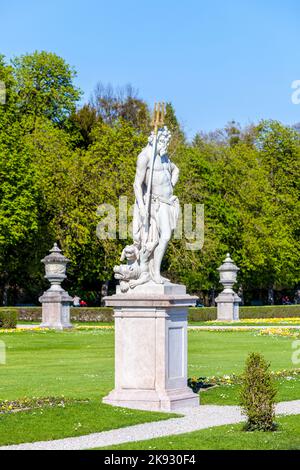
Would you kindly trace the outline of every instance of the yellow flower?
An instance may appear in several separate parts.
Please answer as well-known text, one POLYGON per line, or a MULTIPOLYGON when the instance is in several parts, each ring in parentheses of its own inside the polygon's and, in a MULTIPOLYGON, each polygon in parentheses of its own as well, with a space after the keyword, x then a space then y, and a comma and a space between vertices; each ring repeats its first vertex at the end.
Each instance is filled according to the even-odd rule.
POLYGON ((262 329, 259 334, 261 335, 274 336, 293 337, 297 338, 298 337, 300 336, 300 332, 294 330, 279 328, 264 328, 266 329, 262 329))
POLYGON ((252 318, 244 319, 240 319, 241 323, 247 324, 252 323, 266 323, 266 324, 270 323, 274 324, 275 323, 292 323, 299 324, 300 326, 300 317, 289 317, 285 318, 256 318, 250 319, 252 318))
POLYGON ((114 326, 112 325, 78 325, 75 327, 77 330, 81 330, 98 329, 105 329, 110 330, 114 329, 114 326))

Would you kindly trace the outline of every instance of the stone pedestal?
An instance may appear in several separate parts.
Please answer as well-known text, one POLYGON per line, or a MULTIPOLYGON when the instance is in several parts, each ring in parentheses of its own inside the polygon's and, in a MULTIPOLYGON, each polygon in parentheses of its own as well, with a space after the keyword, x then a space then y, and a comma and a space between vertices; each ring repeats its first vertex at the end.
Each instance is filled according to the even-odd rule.
POLYGON ((38 300, 42 303, 42 322, 40 326, 42 328, 47 328, 60 330, 73 328, 70 322, 70 306, 74 300, 70 297, 68 293, 59 286, 52 286, 49 290, 44 293, 38 300))
POLYGON ((233 291, 229 292, 224 291, 214 300, 217 304, 217 321, 239 321, 239 305, 241 301, 240 297, 233 291))
POLYGON ((224 285, 224 289, 215 300, 217 304, 217 321, 239 321, 239 303, 241 302, 241 298, 233 291, 232 287, 236 282, 239 269, 234 263, 229 254, 228 252, 223 264, 218 268, 220 275, 220 283, 224 285))
POLYGON ((108 404, 138 409, 171 411, 181 408, 199 406, 199 396, 193 393, 187 385, 187 311, 189 306, 195 305, 196 297, 192 297, 186 294, 185 286, 177 285, 169 283, 158 285, 151 282, 137 287, 124 294, 118 289, 116 294, 105 298, 105 305, 114 308, 115 328, 115 389, 102 401, 108 404))

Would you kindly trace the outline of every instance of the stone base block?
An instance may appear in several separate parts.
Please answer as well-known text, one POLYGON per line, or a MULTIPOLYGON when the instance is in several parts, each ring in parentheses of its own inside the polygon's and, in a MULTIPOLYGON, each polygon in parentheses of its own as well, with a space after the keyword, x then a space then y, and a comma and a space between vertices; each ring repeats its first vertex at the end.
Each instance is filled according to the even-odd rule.
POLYGON ((70 306, 73 300, 68 294, 68 293, 61 288, 56 290, 50 289, 42 295, 39 300, 42 304, 42 322, 40 325, 41 328, 45 328, 59 330, 69 329, 73 328, 73 327, 70 321, 70 306))
POLYGON ((222 292, 215 300, 217 304, 217 321, 239 321, 239 305, 241 301, 240 297, 232 291, 228 293, 222 292))
POLYGON ((103 403, 121 407, 152 411, 173 411, 193 407, 199 407, 199 396, 194 393, 187 387, 186 389, 170 390, 161 391, 153 390, 113 390, 107 397, 103 398, 103 403))
POLYGON ((184 286, 167 283, 160 285, 148 283, 125 294, 118 290, 116 295, 105 298, 105 304, 114 308, 115 328, 115 388, 103 401, 108 404, 144 410, 169 411, 187 407, 194 407, 199 405, 199 396, 195 394, 187 386, 187 315, 188 307, 194 305, 197 298, 187 295, 184 286))
POLYGON ((73 326, 70 322, 69 324, 65 323, 64 324, 60 322, 61 323, 52 322, 46 323, 48 322, 42 322, 39 326, 40 328, 47 329, 64 330, 73 328, 73 326))

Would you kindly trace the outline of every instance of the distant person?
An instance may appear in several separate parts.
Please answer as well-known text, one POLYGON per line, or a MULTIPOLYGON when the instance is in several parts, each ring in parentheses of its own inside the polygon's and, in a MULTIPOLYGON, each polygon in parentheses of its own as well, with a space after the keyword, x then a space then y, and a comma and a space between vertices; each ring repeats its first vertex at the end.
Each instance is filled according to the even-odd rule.
POLYGON ((291 302, 288 296, 283 296, 282 300, 282 304, 285 305, 291 305, 291 302))
POLYGON ((80 307, 87 307, 87 302, 83 301, 85 300, 80 300, 80 307))
POLYGON ((300 290, 299 288, 296 292, 294 300, 295 300, 295 304, 300 304, 300 290))
POLYGON ((73 302, 73 306, 76 307, 80 307, 80 297, 76 295, 75 297, 74 295, 73 302))

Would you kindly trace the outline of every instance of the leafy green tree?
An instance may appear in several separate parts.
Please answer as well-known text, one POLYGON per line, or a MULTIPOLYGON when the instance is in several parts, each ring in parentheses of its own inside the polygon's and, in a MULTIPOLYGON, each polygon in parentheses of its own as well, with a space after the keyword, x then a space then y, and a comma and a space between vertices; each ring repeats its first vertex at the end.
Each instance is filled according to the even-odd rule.
POLYGON ((165 124, 171 132, 172 135, 169 150, 170 155, 173 156, 176 152, 177 147, 185 142, 185 136, 180 124, 177 118, 174 107, 171 102, 166 103, 165 124))
POLYGON ((235 145, 240 142, 241 136, 241 130, 240 125, 233 120, 232 119, 225 127, 226 136, 228 143, 231 147, 235 145))
POLYGON ((118 222, 119 208, 119 196, 128 196, 128 203, 132 204, 134 200, 132 186, 134 178, 136 157, 147 139, 126 122, 120 122, 113 127, 98 122, 92 132, 92 143, 87 150, 73 149, 72 140, 68 133, 45 120, 38 120, 34 134, 28 135, 27 144, 33 160, 41 194, 47 208, 49 230, 53 235, 53 240, 58 240, 65 253, 71 260, 69 275, 73 290, 85 288, 100 288, 101 282, 112 278, 112 267, 118 262, 122 248, 128 240, 101 240, 97 238, 96 228, 101 219, 97 213, 98 206, 102 204, 111 204, 115 209, 118 222))
MULTIPOLYGON (((35 256, 36 250, 30 255, 30 246, 32 249, 41 229, 41 218, 38 191, 36 186, 34 169, 31 163, 31 156, 24 145, 24 140, 26 129, 18 111, 18 98, 14 89, 15 84, 12 67, 6 65, 4 59, 0 58, 0 80, 4 80, 6 87, 6 101, 4 105, 0 105, 0 274, 0 292, 3 304, 8 301, 8 290, 15 290, 26 270, 27 274, 32 270, 31 260, 35 256)), ((26 280, 25 276, 22 283, 30 285, 31 276, 29 274, 26 280)))
MULTIPOLYGON (((184 230, 182 240, 173 240, 169 246, 166 255, 163 266, 167 276, 171 273, 174 281, 185 283, 191 291, 199 293, 218 283, 216 270, 218 259, 222 253, 222 247, 219 234, 216 237, 216 222, 214 214, 214 207, 219 207, 217 200, 222 203, 222 199, 218 197, 217 191, 218 181, 218 175, 213 166, 209 162, 209 156, 204 151, 188 145, 183 144, 178 147, 174 156, 174 160, 180 169, 180 177, 178 183, 175 188, 175 193, 179 197, 182 209, 184 208, 184 204, 192 204, 195 210, 196 204, 204 205, 204 244, 201 250, 191 250, 187 244, 196 240, 188 240, 184 230)), ((194 211, 193 218, 193 227, 195 230, 196 214, 194 211)), ((185 213, 183 209, 183 219, 185 218, 185 213)), ((211 148, 204 149, 209 152, 211 148)))
POLYGON ((274 283, 276 288, 290 286, 299 282, 300 278, 299 266, 300 254, 298 249, 300 230, 300 216, 299 212, 300 206, 300 170, 299 166, 300 154, 300 134, 293 129, 275 121, 264 121, 257 127, 257 135, 256 144, 259 150, 261 167, 265 169, 271 192, 269 200, 269 207, 270 217, 273 223, 272 238, 277 240, 274 257, 281 260, 276 265, 276 274, 274 283))
POLYGON ((227 217, 233 214, 236 221, 235 227, 224 226, 224 241, 234 256, 241 268, 240 279, 247 288, 266 288, 275 287, 279 288, 284 286, 293 285, 299 277, 298 263, 299 255, 296 245, 296 239, 291 225, 280 205, 276 204, 276 194, 269 178, 269 171, 261 155, 261 151, 255 147, 250 146, 241 142, 237 144, 232 148, 224 151, 224 158, 218 161, 219 170, 222 175, 221 186, 224 200, 228 202, 230 208, 227 212, 227 217))
POLYGON ((110 84, 106 86, 99 82, 96 87, 91 102, 94 109, 96 109, 97 115, 104 123, 111 126, 118 122, 121 119, 130 123, 135 128, 143 132, 148 132, 150 129, 150 115, 147 104, 139 98, 136 90, 129 84, 124 87, 114 89, 110 84))
POLYGON ((281 288, 296 285, 299 279, 298 221, 299 211, 299 165, 297 165, 299 148, 299 138, 293 131, 278 124, 270 126, 265 125, 256 129, 250 128, 240 133, 241 138, 232 145, 222 143, 198 134, 191 145, 195 149, 192 153, 188 145, 183 145, 178 155, 177 165, 182 169, 177 191, 181 201, 202 202, 205 207, 205 238, 204 245, 200 253, 175 253, 172 272, 178 273, 191 290, 200 290, 218 286, 216 268, 227 251, 231 252, 235 260, 240 267, 239 282, 243 284, 245 291, 253 289, 281 288), (285 158, 279 169, 280 161, 276 156, 278 146, 289 155, 290 164, 285 165, 285 158), (184 259, 181 269, 175 261, 179 259, 184 259), (276 177, 274 182, 274 165, 276 162, 276 177), (270 160, 273 166, 273 171, 270 171, 270 160), (290 201, 287 206, 284 201, 290 201))
POLYGON ((75 71, 60 57, 55 54, 44 51, 40 52, 37 51, 31 54, 26 54, 16 58, 12 61, 15 84, 15 91, 18 95, 18 106, 21 114, 37 116, 43 116, 58 124, 63 124, 67 117, 75 111, 76 103, 79 99, 81 95, 79 89, 75 87, 73 81, 76 75, 75 71))
POLYGON ((78 145, 86 149, 92 142, 91 133, 98 120, 96 109, 89 104, 85 104, 82 108, 78 109, 70 118, 71 128, 71 132, 75 134, 76 130, 80 135, 78 142, 78 145))
MULTIPOLYGON (((99 240, 96 235, 97 224, 105 215, 96 212, 99 204, 112 204, 118 221, 120 196, 127 196, 129 205, 134 203, 133 184, 137 154, 146 143, 150 127, 150 113, 148 107, 131 86, 119 89, 98 85, 92 101, 75 110, 80 94, 74 83, 75 72, 63 59, 52 53, 36 52, 15 59, 9 66, 0 55, 0 80, 5 83, 7 94, 6 104, 0 106, 0 289, 8 300, 8 291, 22 292, 35 299, 43 284, 43 271, 40 261, 54 241, 58 241, 72 261, 70 268, 70 282, 74 289, 95 289, 101 282, 113 278, 112 269, 124 245, 130 242, 130 236, 115 240, 99 240)), ((166 122, 173 135, 169 154, 180 169, 180 178, 175 190, 182 204, 204 204, 204 245, 200 251, 187 250, 187 244, 193 240, 174 239, 168 248, 163 265, 164 274, 174 281, 185 283, 190 291, 206 294, 209 289, 218 288, 219 282, 217 268, 222 261, 226 252, 230 252, 241 269, 239 279, 246 293, 252 289, 279 289, 296 286, 300 279, 299 229, 300 225, 300 164, 300 137, 297 131, 274 121, 263 121, 257 126, 251 125, 244 129, 232 120, 224 128, 208 133, 199 132, 191 143, 187 143, 172 103, 166 103, 166 122)))

